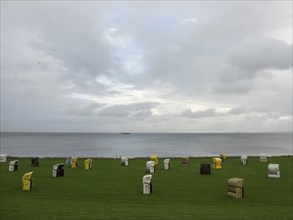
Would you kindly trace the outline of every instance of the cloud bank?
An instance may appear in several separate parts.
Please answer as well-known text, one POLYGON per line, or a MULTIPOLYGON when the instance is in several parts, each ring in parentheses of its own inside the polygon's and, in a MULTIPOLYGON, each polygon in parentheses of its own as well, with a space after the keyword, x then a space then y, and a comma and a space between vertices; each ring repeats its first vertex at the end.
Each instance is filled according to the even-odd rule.
POLYGON ((33 131, 118 132, 124 131, 139 132, 179 132, 292 131, 292 2, 283 1, 261 2, 125 2, 58 2, 54 1, 34 2, 1 2, 1 131, 33 131))

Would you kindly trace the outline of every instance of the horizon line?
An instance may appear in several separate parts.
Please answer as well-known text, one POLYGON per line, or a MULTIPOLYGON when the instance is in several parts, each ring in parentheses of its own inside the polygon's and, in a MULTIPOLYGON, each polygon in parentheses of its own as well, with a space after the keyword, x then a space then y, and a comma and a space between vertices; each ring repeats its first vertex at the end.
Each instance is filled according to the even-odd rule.
POLYGON ((210 132, 127 132, 104 132, 96 131, 98 132, 92 131, 0 131, 0 133, 71 133, 98 134, 122 134, 215 134, 217 133, 222 134, 229 133, 229 134, 233 133, 237 134, 246 133, 293 133, 293 131, 237 131, 217 132, 218 131, 210 132))

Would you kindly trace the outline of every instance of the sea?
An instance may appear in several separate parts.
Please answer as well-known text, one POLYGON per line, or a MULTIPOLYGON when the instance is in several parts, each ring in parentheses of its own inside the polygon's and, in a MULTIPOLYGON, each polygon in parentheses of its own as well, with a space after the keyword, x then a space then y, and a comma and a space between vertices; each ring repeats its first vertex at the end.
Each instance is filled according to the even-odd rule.
POLYGON ((254 156, 261 154, 265 154, 269 156, 274 156, 293 155, 292 138, 292 132, 266 133, 31 133, 1 132, 1 154, 6 154, 10 156, 29 157, 71 157, 69 156, 100 158, 116 158, 122 156, 127 156, 131 158, 140 157, 147 157, 151 155, 156 155, 160 157, 184 157, 182 156, 196 157, 215 156, 224 153, 229 156, 237 156, 241 155, 254 156))

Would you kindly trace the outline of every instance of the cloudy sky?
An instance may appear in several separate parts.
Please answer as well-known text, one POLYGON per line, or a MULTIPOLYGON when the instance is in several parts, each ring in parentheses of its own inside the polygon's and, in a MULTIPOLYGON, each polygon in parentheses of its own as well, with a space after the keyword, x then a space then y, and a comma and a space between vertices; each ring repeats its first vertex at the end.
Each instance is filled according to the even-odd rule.
POLYGON ((1 1, 1 131, 109 132, 249 132, 292 131, 292 1, 230 1, 202 2, 164 1, 160 2, 118 1, 107 2, 97 1, 65 1, 61 2, 13 1, 1 1))

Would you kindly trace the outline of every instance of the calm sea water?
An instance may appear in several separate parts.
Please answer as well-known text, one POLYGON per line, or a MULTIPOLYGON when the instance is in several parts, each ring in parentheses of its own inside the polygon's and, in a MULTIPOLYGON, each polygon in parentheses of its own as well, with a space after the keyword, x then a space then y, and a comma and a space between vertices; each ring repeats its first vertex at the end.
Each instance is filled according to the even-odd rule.
POLYGON ((269 156, 288 155, 292 155, 292 132, 286 133, 189 133, 185 134, 179 133, 158 133, 160 134, 140 133, 123 134, 117 133, 1 133, 1 154, 5 153, 12 156, 24 156, 29 157, 33 156, 44 157, 65 157, 69 156, 88 157, 115 157, 119 156, 142 157, 153 155, 157 155, 161 157, 201 156, 213 156, 225 153, 230 156, 243 155, 254 156, 264 153, 269 156))

